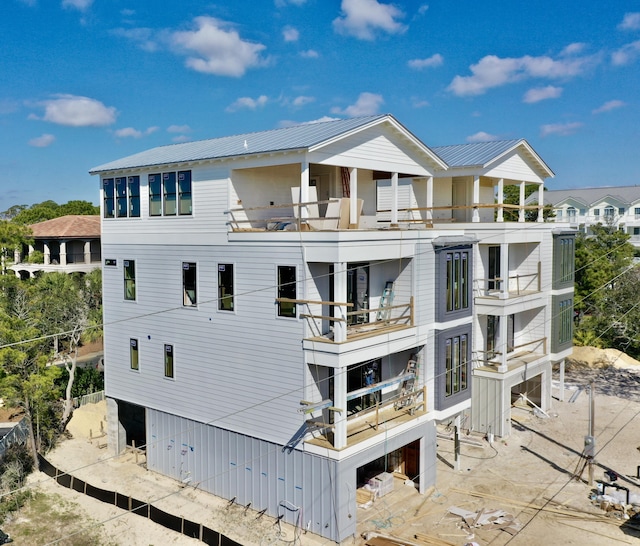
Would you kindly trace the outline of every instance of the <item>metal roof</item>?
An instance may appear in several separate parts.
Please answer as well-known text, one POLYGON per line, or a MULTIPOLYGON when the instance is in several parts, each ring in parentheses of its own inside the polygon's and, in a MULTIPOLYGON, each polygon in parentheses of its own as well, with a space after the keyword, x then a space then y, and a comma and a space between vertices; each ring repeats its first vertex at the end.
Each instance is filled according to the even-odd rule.
MULTIPOLYGON (((548 190, 544 192, 544 202, 553 205, 558 205, 570 199, 588 206, 613 199, 617 201, 628 205, 640 201, 640 186, 628 186, 585 188, 579 188, 559 190, 548 190)), ((534 199, 534 193, 528 199, 534 199)), ((535 197, 537 200, 537 191, 535 197)))
POLYGON ((89 172, 92 174, 107 171, 194 161, 235 157, 239 156, 293 150, 306 149, 344 134, 387 119, 397 123, 390 114, 379 115, 311 123, 264 131, 157 147, 92 168, 89 172))
POLYGON ((497 157, 507 152, 524 140, 520 139, 515 140, 492 141, 464 144, 434 147, 430 148, 451 167, 473 167, 484 166, 497 157))

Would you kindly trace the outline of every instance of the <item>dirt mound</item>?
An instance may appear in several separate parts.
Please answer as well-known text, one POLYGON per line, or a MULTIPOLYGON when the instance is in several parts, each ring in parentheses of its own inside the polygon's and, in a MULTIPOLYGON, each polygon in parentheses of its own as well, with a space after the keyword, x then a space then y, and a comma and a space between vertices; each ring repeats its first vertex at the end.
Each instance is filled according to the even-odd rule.
POLYGON ((106 400, 95 404, 88 404, 74 410, 72 418, 67 427, 67 431, 71 433, 76 438, 84 438, 89 439, 91 433, 94 438, 100 435, 102 431, 106 431, 107 422, 106 417, 107 412, 106 405, 106 400))
POLYGON ((618 368, 635 370, 640 372, 640 361, 636 360, 624 353, 618 350, 610 348, 606 349, 600 349, 595 347, 585 346, 574 346, 572 356, 568 358, 569 364, 578 367, 601 368, 614 367, 618 368))

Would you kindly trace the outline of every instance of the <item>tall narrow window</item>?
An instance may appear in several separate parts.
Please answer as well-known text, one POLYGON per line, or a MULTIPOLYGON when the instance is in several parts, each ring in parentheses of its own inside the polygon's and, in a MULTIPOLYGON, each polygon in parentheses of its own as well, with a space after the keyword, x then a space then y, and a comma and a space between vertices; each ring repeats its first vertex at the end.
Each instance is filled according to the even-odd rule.
POLYGON ((515 348, 515 315, 512 314, 507 316, 507 352, 512 352, 515 348))
POLYGON ((447 253, 446 258, 446 310, 449 312, 469 308, 469 251, 447 253))
POLYGON ((191 194, 192 190, 191 185, 191 171, 182 171, 178 173, 178 198, 179 202, 178 209, 178 214, 183 215, 190 215, 192 212, 192 199, 191 194))
POLYGON ((233 264, 218 264, 218 310, 234 311, 234 269, 233 264))
POLYGON ((173 345, 165 344, 164 347, 164 376, 168 378, 174 378, 174 349, 173 345))
POLYGON ((189 262, 182 262, 182 269, 183 291, 183 306, 197 306, 196 277, 196 264, 189 262))
POLYGON ((560 314, 558 338, 559 343, 565 343, 572 340, 573 326, 573 302, 571 298, 560 302, 560 308, 559 310, 560 314))
POLYGON ((291 301, 280 301, 281 297, 291 300, 296 300, 296 266, 278 266, 278 316, 287 317, 296 317, 296 303, 291 301))
POLYGON ((136 274, 135 269, 135 260, 123 260, 124 274, 124 296, 125 300, 136 300, 136 283, 135 278, 136 274))
POLYGON ((114 179, 112 178, 103 179, 103 212, 104 218, 114 218, 115 214, 115 209, 114 190, 115 192, 114 179))
POLYGON ((468 342, 468 337, 465 333, 461 335, 446 339, 445 346, 445 398, 460 393, 468 388, 468 353, 469 349, 468 342))
POLYGON ((488 251, 488 290, 500 290, 500 270, 501 266, 500 261, 500 246, 489 246, 488 251))
POLYGON ((127 185, 125 177, 119 177, 115 179, 116 208, 116 216, 120 218, 121 217, 127 217, 127 185))
POLYGON ((176 215, 176 172, 171 172, 169 173, 163 173, 162 177, 163 179, 164 201, 163 215, 176 215))
POLYGON ((162 216, 162 191, 161 174, 151 174, 148 176, 149 194, 149 216, 162 216))
POLYGON ((499 325, 500 317, 495 315, 488 315, 487 318, 486 357, 488 361, 495 358, 496 354, 497 342, 499 329, 499 325))
POLYGON ((140 217, 140 176, 129 176, 128 179, 129 208, 129 217, 140 217))
POLYGON ((138 344, 138 340, 131 338, 130 341, 130 368, 133 370, 139 370, 139 359, 138 344))

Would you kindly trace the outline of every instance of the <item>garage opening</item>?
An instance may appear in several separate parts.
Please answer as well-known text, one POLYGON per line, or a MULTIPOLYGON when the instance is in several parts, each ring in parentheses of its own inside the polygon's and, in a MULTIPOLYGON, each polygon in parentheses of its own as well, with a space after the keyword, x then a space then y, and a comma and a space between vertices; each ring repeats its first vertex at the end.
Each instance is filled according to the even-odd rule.
POLYGON ((542 374, 527 380, 512 387, 511 392, 511 405, 528 405, 521 398, 520 394, 524 394, 530 401, 539 406, 542 406, 542 374))
POLYGON ((122 401, 118 401, 118 419, 121 425, 126 430, 126 445, 133 446, 135 441, 135 447, 146 448, 146 433, 145 408, 137 405, 122 401))
POLYGON ((383 473, 398 473, 405 476, 413 481, 416 485, 419 485, 420 471, 420 440, 416 440, 408 444, 368 463, 362 466, 357 469, 357 488, 361 487, 368 483, 370 480, 383 473))

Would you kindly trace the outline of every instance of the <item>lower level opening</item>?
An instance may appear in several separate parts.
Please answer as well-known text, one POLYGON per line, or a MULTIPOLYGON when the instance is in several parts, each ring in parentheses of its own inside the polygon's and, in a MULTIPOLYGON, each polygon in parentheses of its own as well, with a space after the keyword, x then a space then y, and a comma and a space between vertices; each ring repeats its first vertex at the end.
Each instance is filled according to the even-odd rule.
POLYGON ((126 444, 132 446, 135 442, 135 447, 146 448, 146 431, 145 408, 137 405, 122 401, 118 401, 118 418, 120 425, 126 430, 126 444))

